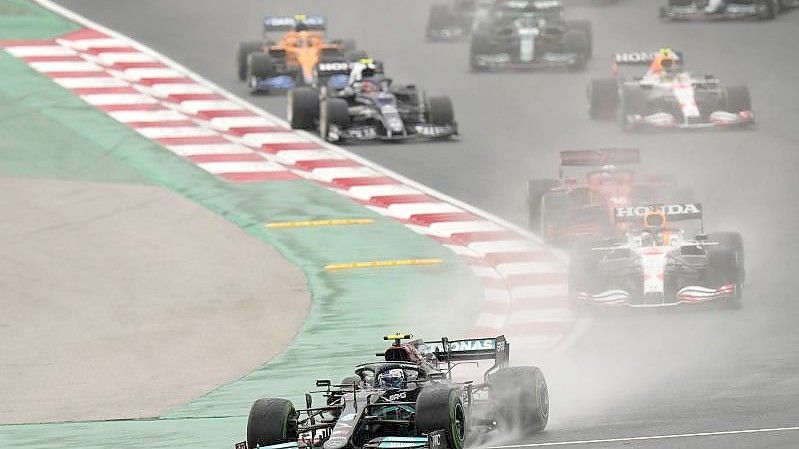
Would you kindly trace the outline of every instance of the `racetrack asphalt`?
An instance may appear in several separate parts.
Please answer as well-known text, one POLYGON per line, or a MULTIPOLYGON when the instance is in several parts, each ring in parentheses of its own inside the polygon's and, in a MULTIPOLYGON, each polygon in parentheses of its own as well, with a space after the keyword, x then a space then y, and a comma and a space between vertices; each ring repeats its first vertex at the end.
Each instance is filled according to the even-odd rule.
MULTIPOLYGON (((794 124, 799 122, 798 70, 799 11, 792 11, 769 23, 668 24, 657 21, 657 2, 623 1, 603 6, 575 5, 567 11, 571 17, 593 19, 596 55, 585 72, 474 74, 467 72, 468 43, 427 44, 423 37, 429 3, 414 2, 339 0, 335 2, 278 0, 267 3, 247 0, 224 4, 213 0, 136 0, 59 0, 61 4, 152 47, 276 115, 285 115, 285 98, 279 95, 250 97, 234 73, 236 42, 259 37, 261 17, 267 14, 320 13, 327 15, 331 37, 353 38, 375 58, 385 61, 388 73, 398 82, 412 82, 434 93, 450 94, 463 135, 455 142, 352 145, 351 150, 404 175, 522 225, 525 220, 524 188, 528 179, 556 176, 558 150, 615 146, 642 148, 643 171, 676 174, 704 205, 708 230, 740 230, 746 242, 749 277, 742 308, 733 311, 710 308, 632 313, 596 314, 569 347, 538 360, 546 371, 552 392, 552 414, 549 429, 530 439, 529 443, 582 441, 799 426, 798 307, 794 295, 799 283, 792 271, 799 263, 796 202, 799 136, 794 124), (586 115, 585 86, 591 77, 608 75, 611 52, 656 49, 665 46, 682 50, 692 71, 717 75, 726 84, 748 83, 759 125, 752 131, 625 134, 613 123, 592 123, 586 115)), ((799 442, 799 433, 786 431, 643 440, 570 443, 562 447, 721 448, 749 447, 794 448, 799 442)), ((524 348, 514 347, 514 361, 528 361, 524 348)))

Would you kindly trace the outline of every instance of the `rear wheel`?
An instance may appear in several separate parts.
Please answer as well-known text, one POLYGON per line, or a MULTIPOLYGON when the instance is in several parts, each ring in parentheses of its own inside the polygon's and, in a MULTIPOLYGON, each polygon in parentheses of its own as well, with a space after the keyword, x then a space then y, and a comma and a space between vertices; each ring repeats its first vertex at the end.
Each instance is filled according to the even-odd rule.
POLYGON ((548 422, 549 406, 548 388, 542 372, 536 367, 521 366, 501 369, 489 378, 489 399, 493 405, 498 428, 524 438, 545 428, 548 422))
POLYGON ((254 77, 257 78, 268 78, 274 76, 276 72, 274 61, 268 53, 260 52, 248 54, 247 63, 247 71, 250 78, 254 77))
POLYGON ((775 19, 779 11, 779 4, 777 0, 755 0, 755 6, 759 9, 758 18, 761 20, 771 20, 775 19))
POLYGON ((237 73, 240 80, 245 81, 247 77, 247 61, 249 54, 262 51, 263 43, 260 41, 251 41, 239 43, 237 54, 237 73))
POLYGON ((431 5, 427 28, 427 33, 428 37, 435 38, 436 36, 434 31, 442 30, 451 26, 452 20, 449 7, 446 3, 439 3, 431 5))
POLYGON ((562 225, 567 214, 572 208, 572 202, 571 198, 567 192, 548 192, 542 196, 540 230, 542 237, 546 242, 553 243, 557 240, 558 234, 558 228, 562 225))
POLYGON ((319 100, 318 93, 315 89, 307 87, 299 87, 289 91, 287 98, 287 118, 292 128, 310 130, 314 128, 318 119, 319 113, 319 100))
POLYGON ((588 87, 589 115, 593 120, 612 120, 616 118, 619 103, 618 84, 616 80, 611 78, 605 79, 592 79, 588 87))
POLYGON ((254 402, 249 413, 247 428, 247 443, 250 448, 286 443, 296 441, 298 437, 298 426, 297 419, 298 415, 291 402, 285 399, 263 398, 254 402))
POLYGON ((460 390, 447 385, 437 385, 422 389, 416 401, 416 426, 418 431, 422 433, 428 433, 436 431, 445 431, 449 449, 463 449, 467 431, 467 420, 464 406, 462 402, 460 390))
POLYGON ((593 54, 593 39, 592 25, 590 21, 584 20, 575 20, 567 22, 567 28, 582 31, 586 37, 587 43, 587 50, 585 54, 586 59, 590 59, 593 54))
POLYGON ((587 60, 590 56, 590 41, 585 31, 581 29, 568 29, 563 36, 563 47, 564 53, 574 54, 578 54, 578 62, 572 67, 576 69, 580 69, 584 67, 587 60))
POLYGON ((479 56, 483 54, 491 54, 494 50, 493 45, 489 37, 481 34, 474 34, 470 42, 470 66, 473 71, 479 72, 488 70, 487 68, 479 64, 478 61, 479 56))

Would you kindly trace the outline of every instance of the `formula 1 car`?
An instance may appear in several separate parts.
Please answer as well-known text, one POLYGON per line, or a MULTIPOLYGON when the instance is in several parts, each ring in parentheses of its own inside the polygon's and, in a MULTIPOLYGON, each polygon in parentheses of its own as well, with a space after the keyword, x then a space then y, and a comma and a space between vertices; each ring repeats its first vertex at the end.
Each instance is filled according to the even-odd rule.
POLYGON ((320 63, 344 63, 360 57, 363 52, 356 51, 354 40, 335 40, 327 42, 323 33, 326 28, 325 18, 321 16, 295 15, 297 16, 269 16, 264 19, 263 40, 239 43, 237 57, 237 71, 240 79, 247 82, 253 92, 267 93, 274 90, 287 90, 299 85, 325 84, 328 80, 316 69, 320 63), (269 39, 269 33, 285 32, 278 42, 269 39))
POLYGON ((703 21, 726 20, 770 20, 776 18, 777 14, 788 8, 793 8, 799 6, 799 2, 795 0, 669 0, 668 5, 660 7, 660 17, 665 20, 674 21, 703 21))
POLYGON ((474 23, 483 19, 490 10, 493 0, 451 0, 447 2, 435 3, 431 6, 426 32, 428 40, 435 41, 455 40, 469 37, 474 23))
POLYGON ((569 68, 582 68, 592 54, 592 36, 591 23, 587 21, 567 21, 563 19, 563 6, 560 0, 497 0, 485 18, 475 23, 470 46, 470 64, 473 71, 482 71, 512 69, 569 68))
POLYGON ((736 304, 745 280, 744 248, 741 235, 733 232, 705 234, 703 223, 692 239, 688 231, 671 226, 672 221, 702 219, 702 207, 700 203, 676 203, 655 205, 618 207, 613 210, 617 221, 639 223, 640 227, 630 229, 622 241, 587 242, 575 249, 570 260, 569 289, 573 300, 604 305, 639 307, 673 306, 680 304, 695 304, 725 298, 736 304))
POLYGON ((612 65, 613 78, 592 79, 587 91, 591 119, 600 120, 617 118, 623 130, 657 129, 738 128, 753 127, 755 119, 748 89, 745 85, 722 87, 719 79, 712 75, 697 78, 684 71, 668 77, 647 72, 642 76, 634 76, 630 81, 618 74, 621 68, 627 66, 646 66, 656 57, 657 52, 616 53, 612 65))
POLYGON ((429 96, 419 91, 415 85, 393 85, 391 79, 380 74, 372 79, 360 82, 358 87, 349 87, 339 90, 326 87, 322 89, 303 87, 292 89, 289 93, 287 112, 288 121, 294 129, 318 129, 324 139, 333 142, 380 140, 403 140, 413 138, 446 139, 458 134, 458 130, 450 98, 446 96, 429 96))
POLYGON ((662 175, 637 176, 633 169, 622 167, 640 163, 639 149, 612 148, 596 150, 574 150, 561 152, 560 179, 541 179, 529 181, 527 193, 529 228, 539 232, 543 239, 550 244, 567 244, 586 237, 598 238, 618 236, 624 229, 616 224, 612 216, 613 207, 632 204, 691 200, 693 194, 690 189, 679 186, 673 178, 662 175), (581 170, 582 179, 575 176, 574 170, 581 170), (567 168, 573 171, 568 177, 565 172, 567 168))
POLYGON ((290 400, 267 398, 256 400, 250 411, 247 427, 247 441, 236 445, 237 449, 257 448, 272 449, 322 448, 326 449, 365 448, 462 449, 467 441, 473 441, 490 432, 512 433, 524 437, 544 428, 548 422, 549 400, 546 382, 540 369, 527 366, 509 367, 509 346, 504 337, 465 340, 407 341, 412 335, 397 334, 384 337, 395 342, 386 350, 378 355, 384 359, 355 366, 355 375, 344 379, 340 384, 333 385, 330 380, 316 380, 316 386, 323 389, 306 394, 305 409, 296 410, 290 400), (453 381, 453 370, 463 363, 470 363, 493 359, 493 364, 476 383, 453 381), (313 403, 312 393, 321 394, 324 399, 320 406, 313 403))

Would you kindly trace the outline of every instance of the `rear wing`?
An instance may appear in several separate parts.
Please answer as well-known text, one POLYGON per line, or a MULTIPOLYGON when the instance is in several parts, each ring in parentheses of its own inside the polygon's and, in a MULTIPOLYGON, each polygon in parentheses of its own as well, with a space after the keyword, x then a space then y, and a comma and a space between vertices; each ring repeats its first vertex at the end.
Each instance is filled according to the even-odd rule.
POLYGON ((569 150, 560 152, 561 166, 596 166, 600 167, 606 165, 636 164, 640 163, 640 153, 638 148, 608 148, 607 149, 587 150, 569 150))
POLYGON ((460 340, 450 340, 445 337, 437 341, 420 342, 418 348, 421 353, 434 354, 439 362, 446 363, 448 368, 448 373, 452 370, 452 363, 485 360, 494 360, 494 365, 484 373, 485 379, 494 371, 500 368, 507 367, 509 363, 509 345, 504 336, 504 334, 493 338, 466 339, 460 340))
POLYGON ((320 15, 297 15, 293 16, 269 16, 265 17, 263 22, 264 26, 264 32, 290 31, 294 29, 297 24, 301 22, 306 26, 307 30, 314 31, 324 31, 326 28, 326 21, 324 17, 320 15))
POLYGON ((674 204, 661 204, 630 206, 614 207, 614 218, 617 223, 643 223, 645 218, 650 215, 657 214, 661 214, 668 221, 682 221, 696 219, 703 220, 703 211, 701 203, 676 203, 674 204))
MULTIPOLYGON (((317 64, 316 69, 318 76, 330 76, 338 74, 345 74, 349 75, 353 67, 357 62, 337 61, 325 61, 317 64)), ((373 61, 375 73, 380 75, 384 74, 384 67, 382 62, 378 61, 373 61)))

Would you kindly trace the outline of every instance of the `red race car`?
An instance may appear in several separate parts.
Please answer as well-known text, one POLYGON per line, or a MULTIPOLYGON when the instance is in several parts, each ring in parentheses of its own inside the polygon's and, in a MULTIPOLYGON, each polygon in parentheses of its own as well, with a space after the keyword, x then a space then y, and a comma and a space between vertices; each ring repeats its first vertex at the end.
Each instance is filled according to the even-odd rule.
POLYGON ((691 189, 678 186, 674 177, 659 175, 638 176, 631 166, 641 163, 639 149, 610 148, 612 149, 561 151, 559 179, 541 179, 528 181, 527 197, 529 212, 529 226, 531 230, 538 231, 547 243, 558 244, 567 244, 584 237, 596 238, 613 237, 624 231, 623 226, 614 222, 612 213, 615 207, 630 205, 692 200, 693 195, 691 189))

